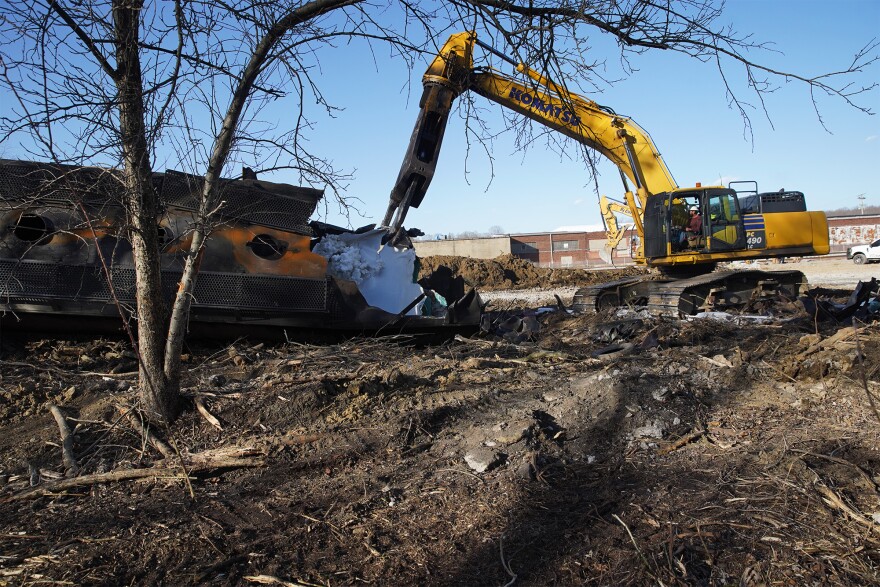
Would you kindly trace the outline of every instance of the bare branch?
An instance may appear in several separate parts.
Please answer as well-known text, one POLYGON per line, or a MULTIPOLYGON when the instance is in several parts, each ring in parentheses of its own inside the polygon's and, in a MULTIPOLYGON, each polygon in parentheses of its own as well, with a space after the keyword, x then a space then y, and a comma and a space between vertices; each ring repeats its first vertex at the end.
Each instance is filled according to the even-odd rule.
POLYGON ((49 5, 52 10, 56 12, 67 25, 82 42, 109 77, 115 81, 117 80, 118 74, 117 70, 113 67, 99 49, 95 40, 88 36, 84 30, 79 25, 56 0, 49 0, 49 5))

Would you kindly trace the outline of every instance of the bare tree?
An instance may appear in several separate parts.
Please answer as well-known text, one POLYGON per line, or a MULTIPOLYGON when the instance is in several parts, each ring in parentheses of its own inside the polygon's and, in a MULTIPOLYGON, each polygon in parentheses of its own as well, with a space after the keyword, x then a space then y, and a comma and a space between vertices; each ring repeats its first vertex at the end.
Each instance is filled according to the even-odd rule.
MULTIPOLYGON (((295 168, 304 182, 328 186, 343 201, 345 174, 329 163, 330 153, 309 153, 304 139, 313 126, 308 101, 332 112, 335 107, 324 100, 319 77, 320 58, 339 43, 356 42, 411 63, 423 53, 432 54, 450 30, 474 30, 491 45, 572 89, 602 86, 601 67, 586 58, 591 34, 611 35, 618 43, 623 64, 633 54, 654 50, 676 51, 715 64, 728 90, 727 98, 748 121, 744 100, 729 81, 735 74, 744 76, 757 102, 778 82, 797 81, 814 97, 825 93, 869 114, 856 100, 875 84, 855 85, 852 77, 877 60, 878 41, 869 41, 846 67, 813 78, 766 67, 752 55, 767 47, 721 22, 724 6, 707 0, 668 2, 641 0, 548 1, 520 3, 501 0, 454 0, 442 3, 347 0, 200 3, 154 0, 37 0, 8 6, 2 18, 2 82, 13 98, 13 107, 0 117, 0 143, 19 142, 30 157, 58 162, 120 167, 138 282, 137 306, 141 396, 145 407, 158 419, 168 421, 176 415, 181 352, 200 255, 222 203, 219 178, 233 166, 244 162, 259 169, 295 168), (149 178, 159 159, 171 160, 205 178, 181 285, 169 314, 162 303, 159 247, 156 226, 159 203, 149 178), (295 121, 285 128, 260 118, 261 107, 280 98, 294 103, 295 121), (209 118, 210 131, 197 121, 209 118)), ((473 102, 461 100, 470 138, 488 149, 491 139, 473 102)), ((525 144, 533 138, 530 125, 522 119, 507 118, 525 144)))

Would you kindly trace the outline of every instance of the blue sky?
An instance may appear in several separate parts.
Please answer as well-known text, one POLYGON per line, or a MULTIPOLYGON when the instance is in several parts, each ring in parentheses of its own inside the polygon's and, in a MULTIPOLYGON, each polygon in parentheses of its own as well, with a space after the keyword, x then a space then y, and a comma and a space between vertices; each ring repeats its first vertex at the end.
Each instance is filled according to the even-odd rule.
MULTIPOLYGON (((819 121, 806 86, 795 81, 764 97, 770 121, 759 108, 750 111, 753 142, 738 112, 729 107, 722 80, 713 63, 702 63, 675 53, 654 51, 630 59, 637 71, 627 77, 620 71, 618 49, 609 37, 592 33, 590 61, 607 61, 603 77, 622 80, 585 96, 630 117, 651 134, 679 186, 725 183, 730 180, 755 180, 763 191, 786 189, 803 191, 812 210, 858 206, 860 194, 867 205, 880 204, 876 178, 880 165, 880 88, 857 98, 859 103, 878 113, 871 117, 827 96, 816 96, 827 131, 819 121)), ((554 230, 558 228, 600 224, 595 187, 573 144, 570 153, 551 152, 541 140, 526 150, 516 148, 512 133, 501 134, 493 143, 493 162, 476 146, 468 155, 463 120, 453 113, 432 185, 420 208, 411 210, 405 224, 431 234, 484 232, 495 226, 511 233, 554 230)), ((328 102, 343 109, 330 118, 314 104, 303 105, 316 128, 308 135, 310 151, 331 160, 337 169, 354 173, 342 195, 355 200, 362 215, 341 216, 332 202, 319 209, 319 220, 354 227, 380 221, 412 132, 421 93, 421 77, 430 57, 424 56, 412 72, 402 60, 389 58, 387 46, 375 45, 372 52, 362 43, 320 49, 321 87, 328 102)), ((730 24, 740 33, 753 33, 755 41, 773 41, 775 52, 756 51, 747 55, 758 63, 810 77, 848 67, 855 53, 880 34, 880 0, 730 0, 718 24, 730 24)), ((618 171, 607 161, 599 166, 598 184, 600 192, 619 199, 623 194, 618 171)), ((260 114, 281 128, 289 128, 298 106, 288 97, 260 114)), ((744 86, 743 69, 731 64, 726 74, 742 100, 755 106, 757 100, 744 86)), ((477 98, 492 131, 504 130, 501 106, 477 98)), ((174 159, 173 151, 161 153, 155 169, 174 168, 201 174, 174 159)), ((850 81, 860 86, 880 81, 880 62, 850 81)), ((0 158, 27 158, 26 152, 11 142, 0 146, 0 158)), ((262 176, 271 181, 298 183, 296 173, 280 171, 262 176)), ((505 74, 512 74, 511 68, 495 63, 505 74)))
MULTIPOLYGON (((805 86, 791 81, 765 98, 771 121, 759 110, 750 111, 755 143, 747 136, 738 112, 730 108, 716 67, 675 54, 656 51, 633 60, 637 73, 589 97, 632 118, 651 134, 679 185, 716 184, 721 179, 756 180, 761 190, 794 189, 805 192, 809 208, 818 210, 859 205, 858 195, 865 194, 865 205, 880 204, 875 175, 880 171, 880 89, 858 99, 878 114, 870 117, 847 106, 840 100, 818 95, 818 105, 828 131, 820 124, 805 86)), ((452 116, 433 183, 421 207, 410 211, 406 224, 429 233, 483 232, 496 225, 508 232, 550 231, 560 227, 600 224, 595 188, 576 154, 562 159, 539 143, 525 152, 517 150, 509 133, 494 141, 494 180, 486 156, 475 149, 467 159, 462 120, 452 116)), ((360 47, 342 47, 326 58, 322 80, 329 99, 346 109, 333 120, 322 120, 309 147, 326 154, 339 167, 354 170, 355 177, 345 194, 360 199, 365 217, 352 217, 351 224, 357 226, 381 220, 417 115, 422 67, 409 74, 403 64, 370 55, 360 47)), ((857 51, 880 33, 880 0, 731 0, 721 21, 731 22, 738 31, 753 33, 756 40, 774 41, 776 52, 753 53, 749 56, 772 67, 810 76, 847 67, 857 51)), ((611 164, 600 165, 599 189, 613 198, 622 195, 620 176, 611 164)), ((594 42, 595 59, 607 56, 609 77, 618 77, 616 48, 596 35, 594 42)), ((503 129, 500 107, 485 100, 488 119, 494 130, 503 129)), ((729 72, 746 102, 756 104, 755 98, 742 88, 742 71, 732 65, 729 72)), ((880 65, 876 64, 854 82, 865 85, 880 80, 880 65)), ((345 225, 345 219, 333 212, 321 219, 345 225)))

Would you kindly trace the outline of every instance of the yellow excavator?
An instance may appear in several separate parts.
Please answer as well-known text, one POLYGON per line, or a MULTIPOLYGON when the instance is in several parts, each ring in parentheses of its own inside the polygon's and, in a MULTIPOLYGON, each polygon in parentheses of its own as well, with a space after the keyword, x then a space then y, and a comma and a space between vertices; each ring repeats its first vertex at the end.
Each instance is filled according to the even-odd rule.
POLYGON ((420 112, 383 221, 393 236, 400 233, 409 208, 420 206, 433 177, 452 103, 461 94, 469 90, 525 116, 601 153, 619 168, 624 187, 623 203, 602 196, 599 205, 606 225, 610 248, 617 245, 624 233, 617 221, 616 212, 631 217, 639 242, 635 262, 660 269, 661 278, 631 278, 580 290, 575 297, 575 306, 591 311, 619 305, 645 305, 659 314, 692 314, 703 310, 742 305, 755 297, 783 293, 795 297, 806 280, 800 271, 714 271, 719 262, 828 254, 830 249, 826 214, 807 210, 802 192, 757 193, 756 187, 747 207, 742 205, 737 190, 722 186, 678 187, 652 140, 633 120, 574 93, 479 41, 472 31, 453 34, 424 73, 420 112), (524 77, 522 82, 490 68, 474 66, 474 50, 477 45, 515 66, 524 77), (700 222, 690 221, 696 214, 700 222))

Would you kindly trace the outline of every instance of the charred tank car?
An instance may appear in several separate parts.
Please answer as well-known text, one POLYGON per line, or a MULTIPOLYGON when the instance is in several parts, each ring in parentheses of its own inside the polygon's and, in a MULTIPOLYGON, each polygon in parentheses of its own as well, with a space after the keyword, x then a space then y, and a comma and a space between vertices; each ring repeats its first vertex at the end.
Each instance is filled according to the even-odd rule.
MULTIPOLYGON (((480 297, 472 290, 455 297, 415 285, 412 267, 416 260, 412 250, 383 246, 381 231, 334 231, 332 252, 320 255, 321 241, 329 238, 326 226, 308 222, 323 194, 321 190, 250 179, 224 181, 216 221, 203 252, 192 304, 190 330, 192 334, 290 337, 322 331, 376 333, 457 330, 479 325, 480 297)), ((116 170, 0 160, 0 310, 3 329, 98 331, 120 330, 123 319, 135 322, 135 273, 119 174, 116 170)), ((164 298, 169 307, 178 285, 197 212, 202 178, 169 170, 152 176, 163 210, 156 226, 161 242, 161 263, 164 298)))

